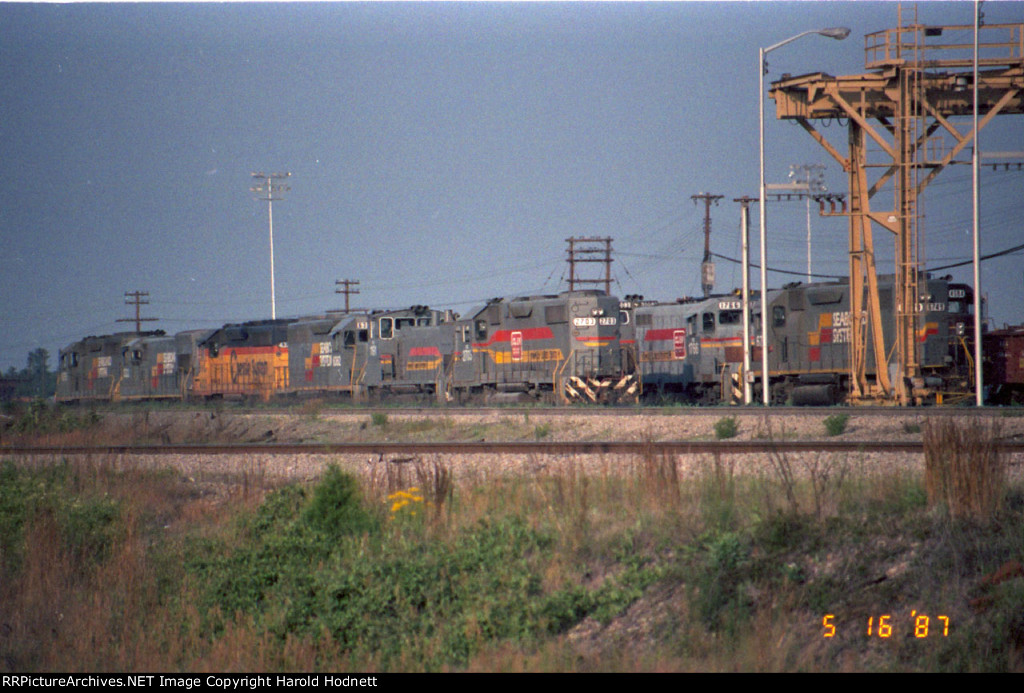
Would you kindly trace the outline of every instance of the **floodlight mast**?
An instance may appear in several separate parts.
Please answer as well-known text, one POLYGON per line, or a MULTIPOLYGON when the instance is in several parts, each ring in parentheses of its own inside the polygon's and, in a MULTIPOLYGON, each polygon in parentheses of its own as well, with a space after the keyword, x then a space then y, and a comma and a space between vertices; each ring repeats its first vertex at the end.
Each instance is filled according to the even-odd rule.
POLYGON ((272 204, 273 200, 283 200, 284 193, 290 190, 290 186, 277 182, 291 176, 290 172, 268 174, 261 172, 253 172, 250 176, 259 183, 250 188, 250 191, 256 194, 257 199, 266 201, 268 205, 271 295, 272 309, 271 318, 276 320, 276 305, 274 259, 272 204))
POLYGON ((775 50, 805 36, 816 34, 841 41, 851 33, 848 27, 830 27, 823 29, 805 31, 768 47, 759 49, 758 79, 760 174, 760 226, 759 230, 760 256, 761 308, 762 400, 765 407, 770 405, 770 381, 768 363, 768 304, 767 300, 766 209, 764 100, 764 76, 767 72, 766 55, 775 50))

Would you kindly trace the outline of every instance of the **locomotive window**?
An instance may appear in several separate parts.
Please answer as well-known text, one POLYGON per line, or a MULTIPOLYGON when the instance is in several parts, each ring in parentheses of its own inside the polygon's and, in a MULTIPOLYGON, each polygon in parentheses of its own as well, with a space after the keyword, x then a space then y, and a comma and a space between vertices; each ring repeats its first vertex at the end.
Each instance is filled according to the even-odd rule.
POLYGON ((742 310, 724 310, 719 312, 719 324, 723 325, 738 324, 741 322, 742 310))
POLYGON ((363 329, 358 331, 358 342, 364 343, 368 341, 368 337, 369 333, 367 329, 363 329))
POLYGON ((344 331, 343 334, 343 346, 348 347, 353 347, 355 344, 355 331, 344 331))
POLYGON ((566 307, 564 304, 545 307, 545 321, 549 324, 560 323, 564 323, 568 321, 566 307))
POLYGON ((773 306, 772 319, 773 327, 781 327, 785 326, 786 320, 786 312, 784 306, 773 306))
POLYGON ((532 314, 533 303, 529 301, 514 301, 509 303, 509 317, 520 318, 524 318, 528 317, 532 314))
POLYGON ((636 317, 636 326, 651 326, 653 323, 653 316, 648 313, 643 314, 638 314, 636 317))
POLYGON ((406 327, 411 327, 416 325, 416 318, 399 318, 395 320, 395 329, 400 330, 406 327))
POLYGON ((487 320, 476 320, 475 341, 482 341, 486 340, 487 336, 487 320))
POLYGON ((703 323, 703 331, 706 333, 713 333, 715 329, 714 313, 708 312, 703 313, 702 319, 703 323))
POLYGON ((416 320, 416 326, 430 326, 430 317, 421 317, 416 320))
POLYGON ((389 317, 380 318, 379 325, 380 326, 379 335, 381 339, 392 339, 394 331, 394 319, 389 317))

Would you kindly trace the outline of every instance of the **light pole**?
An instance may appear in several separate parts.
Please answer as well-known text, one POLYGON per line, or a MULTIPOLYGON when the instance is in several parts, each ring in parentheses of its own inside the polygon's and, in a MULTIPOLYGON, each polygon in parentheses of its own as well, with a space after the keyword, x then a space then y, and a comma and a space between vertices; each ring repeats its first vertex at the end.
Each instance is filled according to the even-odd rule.
POLYGON ((973 38, 973 135, 972 180, 972 231, 974 302, 974 350, 976 406, 983 406, 982 337, 981 293, 980 276, 980 209, 979 186, 979 162, 980 152, 978 115, 979 103, 978 86, 979 56, 978 51, 979 27, 982 16, 979 0, 975 0, 973 38))
POLYGON ((741 234, 742 258, 741 262, 743 278, 742 285, 743 348, 744 405, 750 405, 752 401, 751 382, 750 319, 749 254, 749 204, 758 200, 747 196, 733 199, 741 204, 741 221, 740 226, 741 234))
POLYGON ((277 181, 290 177, 291 172, 266 174, 262 172, 253 172, 251 177, 256 180, 257 184, 251 187, 250 191, 256 194, 257 198, 268 202, 268 212, 270 247, 270 267, 272 310, 271 318, 276 320, 276 297, 275 292, 274 269, 273 227, 272 216, 272 201, 283 199, 283 194, 288 191, 291 187, 277 181))
POLYGON ((806 277, 808 285, 812 281, 811 228, 811 211, 810 202, 815 193, 821 193, 827 190, 824 184, 824 176, 823 172, 826 167, 822 164, 807 164, 797 165, 790 165, 790 178, 794 180, 794 184, 803 188, 802 194, 806 203, 806 218, 807 230, 806 235, 807 257, 807 273, 806 277))
POLYGON ((768 309, 766 269, 767 265, 766 246, 766 201, 764 127, 764 76, 767 72, 766 55, 772 51, 807 35, 817 34, 838 40, 846 39, 851 29, 844 27, 833 27, 824 29, 806 31, 768 47, 759 49, 758 80, 759 122, 760 184, 760 226, 759 230, 760 254, 761 310, 762 386, 763 404, 769 407, 770 397, 770 387, 768 365, 768 309))

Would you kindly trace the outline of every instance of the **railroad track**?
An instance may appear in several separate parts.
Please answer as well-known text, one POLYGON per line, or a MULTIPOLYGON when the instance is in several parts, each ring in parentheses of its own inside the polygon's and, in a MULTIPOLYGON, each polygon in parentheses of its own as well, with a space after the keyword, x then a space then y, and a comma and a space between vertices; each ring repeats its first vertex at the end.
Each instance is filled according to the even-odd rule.
MULTIPOLYGON (((877 416, 927 417, 966 416, 987 418, 1013 416, 1024 417, 1024 407, 914 407, 857 406, 801 407, 773 406, 767 409, 761 406, 565 406, 412 406, 354 407, 332 406, 328 404, 319 411, 320 415, 370 415, 374 414, 454 417, 465 416, 496 415, 578 416, 625 417, 640 415, 663 417, 760 415, 781 416, 796 416, 846 414, 853 416, 877 416)), ((165 412, 196 412, 244 415, 302 415, 302 405, 293 403, 276 406, 253 407, 230 402, 219 406, 207 405, 168 407, 165 412)), ((134 406, 130 404, 114 406, 91 406, 98 412, 108 414, 130 414, 148 411, 145 404, 134 406)), ((85 407, 90 405, 63 405, 85 407)))
MULTIPOLYGON (((733 454, 769 453, 858 452, 923 453, 924 447, 921 441, 842 441, 820 440, 782 441, 760 440, 756 441, 519 441, 315 443, 166 444, 143 445, 50 446, 16 445, 0 445, 0 455, 174 455, 336 455, 347 454, 408 455, 445 454, 474 455, 526 454, 535 455, 733 454)), ((1024 440, 1003 440, 1000 445, 1005 452, 1016 453, 1024 452, 1024 440)))

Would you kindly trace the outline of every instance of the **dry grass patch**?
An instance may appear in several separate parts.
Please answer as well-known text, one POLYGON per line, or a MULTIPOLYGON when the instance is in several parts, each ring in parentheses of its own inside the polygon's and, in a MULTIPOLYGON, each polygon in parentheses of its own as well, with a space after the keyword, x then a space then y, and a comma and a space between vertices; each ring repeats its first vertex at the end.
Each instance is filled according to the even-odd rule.
POLYGON ((998 420, 987 423, 976 419, 960 425, 953 417, 927 421, 923 430, 923 439, 925 450, 925 484, 930 506, 943 505, 952 517, 988 521, 1001 509, 1006 487, 1007 465, 999 444, 1000 427, 998 420))

